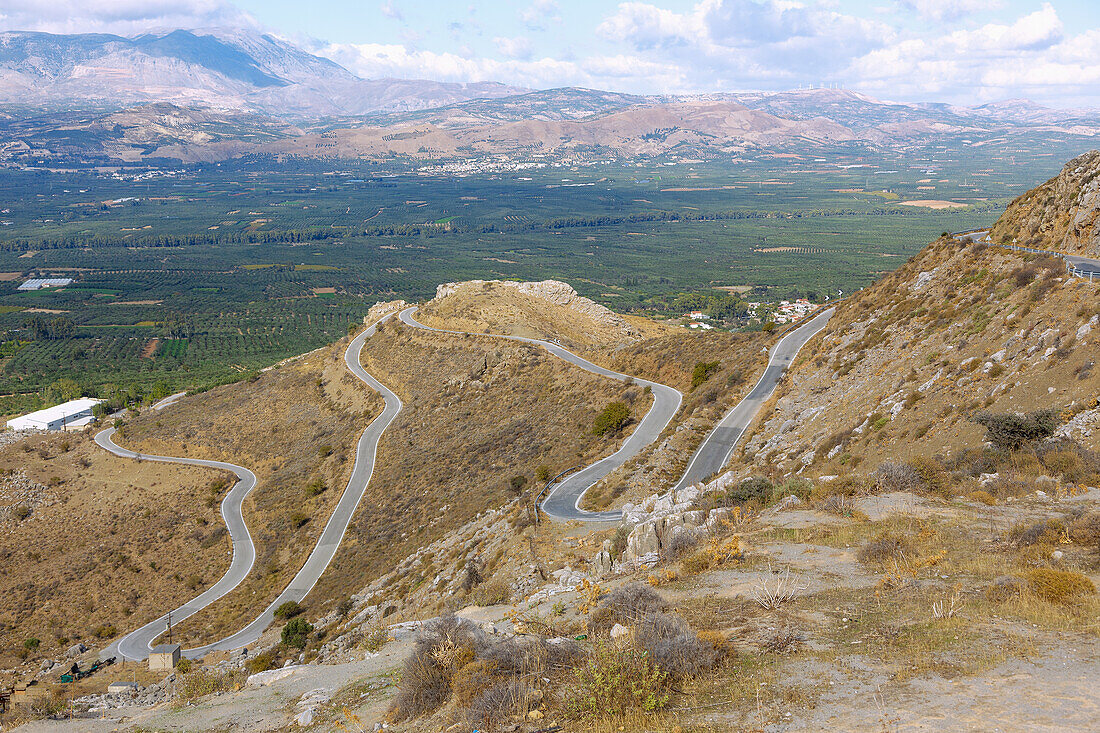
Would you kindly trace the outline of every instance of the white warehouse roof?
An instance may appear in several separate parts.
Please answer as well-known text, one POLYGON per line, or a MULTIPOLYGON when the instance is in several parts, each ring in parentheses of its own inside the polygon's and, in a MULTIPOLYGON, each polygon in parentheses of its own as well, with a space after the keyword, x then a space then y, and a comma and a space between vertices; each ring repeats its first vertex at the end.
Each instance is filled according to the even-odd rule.
POLYGON ((12 419, 7 422, 7 426, 13 430, 43 430, 56 429, 62 425, 90 415, 94 406, 103 401, 95 398, 81 398, 12 419))
POLYGON ((26 281, 16 288, 19 291, 32 291, 50 287, 65 287, 73 282, 72 278, 34 278, 26 281))

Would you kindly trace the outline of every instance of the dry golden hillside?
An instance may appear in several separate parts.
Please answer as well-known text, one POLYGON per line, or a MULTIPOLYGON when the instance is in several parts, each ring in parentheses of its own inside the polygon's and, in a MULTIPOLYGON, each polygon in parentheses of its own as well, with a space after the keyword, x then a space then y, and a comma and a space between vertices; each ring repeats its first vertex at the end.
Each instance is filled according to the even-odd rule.
POLYGON ((585 372, 532 346, 490 338, 436 333, 388 322, 365 346, 362 357, 365 368, 397 392, 406 406, 383 438, 375 475, 342 547, 318 585, 311 603, 346 596, 394 567, 395 562, 488 509, 499 507, 520 493, 531 498, 542 488, 539 480, 576 465, 590 463, 614 450, 623 437, 610 435, 598 439, 591 431, 595 415, 608 403, 619 399, 630 405, 637 421, 649 408, 652 399, 639 388, 585 372), (526 483, 515 491, 510 482, 519 475, 526 483))
POLYGON ((1097 285, 1069 277, 1061 260, 984 245, 964 246, 949 237, 933 243, 896 272, 842 304, 822 336, 810 343, 741 448, 742 462, 783 474, 794 473, 809 477, 842 474, 858 467, 872 471, 880 462, 938 455, 946 459, 983 444, 985 430, 971 419, 981 412, 1006 413, 1055 408, 1069 424, 1062 431, 1093 449, 1100 443, 1100 434, 1089 426, 1100 424, 1096 398, 1098 381, 1100 290, 1097 285))
POLYGON ((228 536, 218 514, 218 501, 233 477, 209 469, 133 461, 114 457, 94 444, 90 434, 30 436, 0 449, 0 591, 0 667, 12 667, 23 651, 26 638, 40 639, 37 655, 55 659, 79 641, 98 646, 127 628, 139 626, 194 596, 206 584, 214 582, 228 566, 228 536))
MULTIPOLYGON (((258 551, 253 574, 232 593, 177 627, 185 644, 214 639, 249 622, 291 579, 313 547, 348 479, 354 460, 354 446, 362 430, 381 409, 381 399, 347 371, 343 361, 346 339, 338 343, 286 363, 251 380, 189 396, 160 413, 147 412, 126 422, 120 444, 148 453, 218 459, 245 466, 255 473, 259 482, 244 505, 244 514, 258 551)), ((209 568, 197 567, 207 586, 219 577, 209 568)))
POLYGON ((766 363, 767 350, 776 337, 766 333, 695 332, 642 318, 619 315, 577 294, 568 284, 554 281, 531 283, 471 281, 440 286, 437 297, 421 309, 417 317, 428 325, 446 329, 552 339, 593 362, 622 373, 666 384, 680 390, 685 397, 664 438, 595 486, 585 497, 585 507, 597 509, 652 493, 677 480, 697 446, 722 415, 752 387, 766 363), (702 365, 704 379, 695 375, 702 365))
POLYGON ((1046 249, 1091 257, 1100 257, 1100 151, 1094 150, 1071 160, 1058 175, 1013 201, 991 231, 994 241, 1000 243, 1014 243, 1032 248, 1046 249))

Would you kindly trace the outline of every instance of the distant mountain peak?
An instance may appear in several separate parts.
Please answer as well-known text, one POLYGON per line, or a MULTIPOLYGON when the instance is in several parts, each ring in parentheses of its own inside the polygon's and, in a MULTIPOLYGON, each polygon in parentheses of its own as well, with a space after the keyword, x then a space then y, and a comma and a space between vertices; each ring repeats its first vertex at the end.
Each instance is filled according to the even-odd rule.
POLYGON ((0 33, 0 102, 56 110, 108 107, 119 108, 162 101, 220 109, 309 117, 403 111, 439 106, 480 97, 503 97, 523 91, 497 83, 451 84, 419 80, 363 80, 329 59, 316 56, 277 36, 241 28, 162 29, 131 37, 106 34, 60 34, 14 31, 0 33))

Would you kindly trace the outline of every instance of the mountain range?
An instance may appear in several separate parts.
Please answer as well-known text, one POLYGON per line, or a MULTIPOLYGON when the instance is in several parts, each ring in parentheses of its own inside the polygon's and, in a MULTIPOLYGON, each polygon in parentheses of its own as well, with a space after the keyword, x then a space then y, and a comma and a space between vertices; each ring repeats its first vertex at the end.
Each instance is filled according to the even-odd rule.
POLYGON ((1054 110, 1020 99, 969 107, 936 103, 908 104, 885 102, 848 90, 819 88, 784 92, 644 96, 577 88, 532 91, 490 82, 459 84, 423 80, 361 79, 339 65, 271 35, 239 30, 209 29, 151 33, 130 38, 104 34, 57 35, 27 32, 0 33, 0 161, 40 164, 168 159, 186 162, 223 160, 247 154, 332 158, 449 160, 484 155, 539 157, 590 154, 624 157, 670 155, 688 159, 735 155, 748 150, 783 150, 850 144, 902 150, 952 138, 954 147, 1012 138, 1031 148, 1044 140, 1100 137, 1100 111, 1054 110))
POLYGON ((523 91, 496 83, 462 84, 394 79, 363 80, 332 61, 306 52, 294 45, 270 35, 237 30, 212 29, 208 30, 179 30, 130 38, 106 34, 60 35, 36 32, 0 33, 0 103, 55 110, 95 107, 107 109, 158 102, 205 106, 221 111, 239 111, 309 117, 365 114, 383 111, 407 111, 472 99, 506 96, 523 91))

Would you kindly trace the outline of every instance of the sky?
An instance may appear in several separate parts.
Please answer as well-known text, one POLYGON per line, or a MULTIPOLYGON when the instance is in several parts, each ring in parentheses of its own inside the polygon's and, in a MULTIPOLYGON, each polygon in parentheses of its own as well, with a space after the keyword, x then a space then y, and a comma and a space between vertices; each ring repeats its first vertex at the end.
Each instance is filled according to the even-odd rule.
POLYGON ((1100 3, 1096 0, 657 0, 622 2, 611 0, 459 0, 17 0, 1 0, 0 29, 133 34, 168 27, 244 26, 272 33, 332 59, 364 78, 399 77, 461 82, 492 81, 528 88, 579 86, 645 94, 795 89, 811 85, 837 86, 896 101, 938 101, 969 104, 1024 97, 1057 107, 1100 107, 1100 3))

